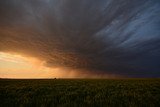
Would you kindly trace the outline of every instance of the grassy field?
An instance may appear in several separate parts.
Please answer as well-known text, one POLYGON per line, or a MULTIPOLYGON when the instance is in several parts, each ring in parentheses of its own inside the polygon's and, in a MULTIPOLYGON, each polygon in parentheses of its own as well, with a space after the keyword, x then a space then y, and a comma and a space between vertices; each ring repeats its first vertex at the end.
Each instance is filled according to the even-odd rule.
POLYGON ((99 79, 61 79, 29 80, 16 80, 4 79, 0 79, 0 107, 8 107, 6 106, 13 107, 20 107, 18 106, 25 107, 43 107, 48 106, 57 107, 114 107, 160 107, 160 79, 119 79, 115 80, 99 79))

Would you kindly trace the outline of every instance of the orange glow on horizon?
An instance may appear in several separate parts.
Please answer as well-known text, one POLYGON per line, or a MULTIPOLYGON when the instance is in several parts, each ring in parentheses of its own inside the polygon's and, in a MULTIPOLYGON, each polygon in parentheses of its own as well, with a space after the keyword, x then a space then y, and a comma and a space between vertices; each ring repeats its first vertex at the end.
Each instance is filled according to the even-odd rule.
POLYGON ((64 69, 60 68, 51 68, 44 66, 45 62, 46 61, 42 61, 36 58, 31 57, 27 57, 17 54, 10 53, 0 52, 0 78, 56 78, 70 78, 75 77, 76 73, 72 72, 66 72, 64 69))

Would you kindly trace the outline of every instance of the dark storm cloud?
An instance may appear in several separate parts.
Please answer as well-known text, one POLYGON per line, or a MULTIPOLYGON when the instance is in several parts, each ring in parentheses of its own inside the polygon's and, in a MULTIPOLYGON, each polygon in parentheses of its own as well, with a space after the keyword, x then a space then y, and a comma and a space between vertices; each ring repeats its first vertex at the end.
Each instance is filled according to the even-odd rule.
POLYGON ((55 67, 68 67, 74 69, 84 69, 93 72, 115 74, 136 77, 160 77, 160 6, 160 0, 0 0, 0 51, 10 51, 22 53, 36 57, 46 61, 46 66, 55 67))

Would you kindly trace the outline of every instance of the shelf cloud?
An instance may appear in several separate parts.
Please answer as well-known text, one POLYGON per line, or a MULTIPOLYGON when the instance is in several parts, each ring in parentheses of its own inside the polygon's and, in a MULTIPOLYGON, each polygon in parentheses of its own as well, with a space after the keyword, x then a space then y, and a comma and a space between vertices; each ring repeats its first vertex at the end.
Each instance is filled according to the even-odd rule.
POLYGON ((119 75, 131 77, 160 77, 160 0, 0 0, 0 52, 15 52, 38 58, 45 61, 45 66, 50 67, 61 67, 73 69, 81 69, 85 71, 89 71, 90 73, 119 75))

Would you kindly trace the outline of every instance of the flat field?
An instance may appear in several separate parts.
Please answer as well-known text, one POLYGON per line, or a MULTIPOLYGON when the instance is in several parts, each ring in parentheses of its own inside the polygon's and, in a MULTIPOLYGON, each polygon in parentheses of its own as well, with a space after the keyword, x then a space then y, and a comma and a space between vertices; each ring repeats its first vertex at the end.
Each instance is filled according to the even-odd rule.
POLYGON ((61 107, 160 107, 160 79, 34 79, 27 80, 21 79, 0 79, 0 107, 20 107, 18 106, 25 107, 61 107))

